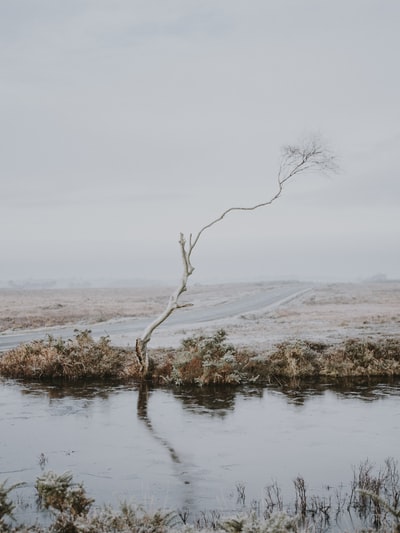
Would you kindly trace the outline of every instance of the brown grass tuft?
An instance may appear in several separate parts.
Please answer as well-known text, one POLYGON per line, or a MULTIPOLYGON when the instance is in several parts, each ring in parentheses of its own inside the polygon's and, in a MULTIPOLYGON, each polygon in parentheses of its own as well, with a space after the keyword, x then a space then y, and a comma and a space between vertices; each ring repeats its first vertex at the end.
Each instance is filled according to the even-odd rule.
POLYGON ((109 338, 104 336, 97 342, 93 340, 89 330, 78 332, 73 339, 63 340, 49 336, 44 340, 34 341, 30 343, 21 345, 5 354, 0 360, 0 375, 12 378, 35 379, 47 379, 60 378, 69 380, 103 378, 129 378, 138 376, 138 369, 135 355, 133 351, 125 348, 111 346, 109 338))

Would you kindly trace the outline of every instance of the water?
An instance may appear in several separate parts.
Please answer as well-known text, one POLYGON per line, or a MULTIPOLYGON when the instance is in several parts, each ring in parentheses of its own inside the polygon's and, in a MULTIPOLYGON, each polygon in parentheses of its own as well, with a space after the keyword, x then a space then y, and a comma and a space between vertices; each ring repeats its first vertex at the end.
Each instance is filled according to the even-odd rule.
POLYGON ((400 382, 352 385, 350 389, 321 385, 298 389, 244 387, 239 389, 139 389, 134 385, 90 384, 69 387, 55 384, 28 384, 8 380, 0 382, 0 482, 7 478, 10 483, 25 481, 27 486, 19 491, 20 499, 25 502, 24 518, 35 513, 33 499, 35 479, 46 470, 71 471, 76 481, 83 482, 89 495, 95 498, 97 503, 117 503, 122 500, 134 501, 152 509, 163 507, 189 510, 193 513, 213 509, 232 511, 238 507, 238 484, 246 485, 246 502, 263 500, 264 487, 276 480, 282 489, 285 502, 294 498, 293 479, 299 475, 304 476, 310 493, 319 494, 328 486, 347 490, 352 479, 352 467, 367 459, 380 466, 388 456, 399 460, 400 424, 400 382), (39 461, 42 453, 46 463, 39 461))

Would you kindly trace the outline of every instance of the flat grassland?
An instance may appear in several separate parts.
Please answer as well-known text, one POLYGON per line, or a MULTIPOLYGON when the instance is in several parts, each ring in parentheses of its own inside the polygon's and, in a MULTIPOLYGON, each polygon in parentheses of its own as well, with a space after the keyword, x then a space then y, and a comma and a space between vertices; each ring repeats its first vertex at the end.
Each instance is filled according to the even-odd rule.
MULTIPOLYGON (((282 341, 300 339, 315 340, 333 344, 347 338, 383 338, 400 336, 400 281, 389 282, 310 284, 307 291, 295 299, 280 305, 252 313, 246 313, 236 318, 220 320, 191 326, 165 328, 154 333, 152 346, 177 346, 183 337, 196 333, 209 334, 221 327, 227 331, 229 341, 235 344, 261 350, 282 341)), ((95 323, 131 317, 153 317, 163 310, 173 287, 147 287, 141 288, 32 289, 0 289, 0 332, 8 332, 20 329, 43 328, 59 325, 73 324, 83 328, 95 323)), ((283 284, 277 283, 238 283, 214 285, 196 285, 189 288, 185 298, 196 306, 204 308, 211 307, 238 297, 255 293, 262 288, 283 284)), ((134 339, 125 336, 121 344, 131 343, 134 339)))

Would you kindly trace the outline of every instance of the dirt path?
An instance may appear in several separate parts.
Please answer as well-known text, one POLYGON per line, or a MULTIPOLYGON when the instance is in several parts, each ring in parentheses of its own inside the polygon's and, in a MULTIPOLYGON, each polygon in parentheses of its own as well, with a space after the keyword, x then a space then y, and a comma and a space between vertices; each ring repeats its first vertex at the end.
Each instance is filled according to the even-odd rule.
MULTIPOLYGON (((236 318, 216 320, 201 327, 181 326, 172 326, 156 332, 152 340, 152 346, 176 346, 183 337, 194 332, 210 333, 218 327, 225 327, 231 341, 237 344, 263 349, 282 340, 301 338, 336 342, 346 337, 367 337, 400 336, 400 281, 379 283, 312 284, 309 291, 298 298, 266 311, 247 312, 236 318)), ((4 334, 20 328, 33 328, 72 324, 92 324, 113 319, 154 316, 163 309, 172 290, 168 287, 108 289, 23 290, 0 289, 0 331, 4 334)), ((207 309, 236 299, 240 296, 256 295, 265 290, 290 285, 286 283, 243 283, 208 286, 197 285, 190 288, 185 298, 197 308, 207 309)), ((130 345, 135 340, 128 335, 115 335, 112 341, 130 345)))

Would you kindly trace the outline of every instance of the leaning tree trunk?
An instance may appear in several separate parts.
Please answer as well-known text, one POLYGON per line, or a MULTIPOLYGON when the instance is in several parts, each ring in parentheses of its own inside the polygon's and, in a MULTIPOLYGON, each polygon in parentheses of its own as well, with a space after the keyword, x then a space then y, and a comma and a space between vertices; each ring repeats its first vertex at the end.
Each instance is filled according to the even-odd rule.
POLYGON ((302 172, 319 170, 324 172, 336 170, 335 156, 328 151, 316 138, 311 138, 298 145, 288 145, 283 147, 280 167, 277 175, 278 190, 270 199, 248 207, 231 207, 225 211, 218 217, 200 229, 193 239, 190 233, 188 245, 184 236, 181 232, 179 241, 183 266, 181 282, 170 298, 166 310, 145 329, 141 337, 136 339, 136 354, 142 378, 151 378, 152 370, 152 362, 149 356, 147 346, 155 329, 163 323, 176 309, 184 307, 191 304, 179 304, 179 298, 187 289, 187 282, 194 270, 191 261, 191 255, 201 236, 205 231, 224 219, 226 215, 234 211, 253 211, 271 204, 279 198, 287 182, 302 172))
POLYGON ((140 366, 140 373, 143 378, 151 378, 152 368, 152 361, 148 352, 148 344, 155 329, 163 323, 176 309, 186 307, 191 304, 180 304, 179 299, 183 292, 187 291, 187 282, 194 269, 190 262, 190 255, 193 248, 191 242, 187 250, 186 245, 186 241, 184 236, 181 232, 179 241, 183 266, 183 271, 181 281, 179 285, 170 297, 169 301, 164 311, 151 323, 147 327, 144 331, 141 337, 136 339, 136 356, 140 366))

